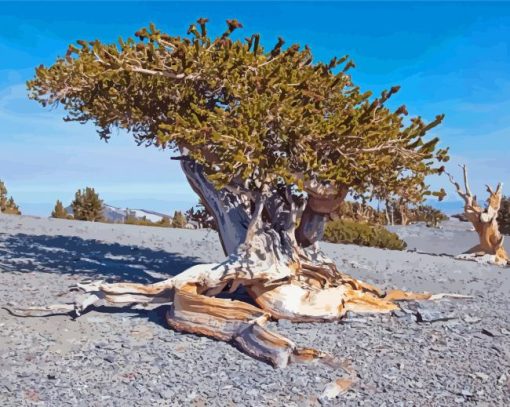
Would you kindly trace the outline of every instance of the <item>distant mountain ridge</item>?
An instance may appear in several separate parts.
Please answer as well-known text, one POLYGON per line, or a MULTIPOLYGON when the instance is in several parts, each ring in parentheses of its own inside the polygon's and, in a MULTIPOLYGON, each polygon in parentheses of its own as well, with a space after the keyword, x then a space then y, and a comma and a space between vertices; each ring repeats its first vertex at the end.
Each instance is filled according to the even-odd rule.
MULTIPOLYGON (((125 218, 129 215, 134 217, 138 219, 142 219, 144 218, 152 222, 158 222, 166 217, 172 220, 172 216, 154 211, 142 209, 121 208, 106 204, 103 204, 103 215, 106 221, 111 222, 117 223, 124 222, 125 218)), ((65 209, 68 214, 73 215, 73 211, 72 206, 65 207, 65 209)))

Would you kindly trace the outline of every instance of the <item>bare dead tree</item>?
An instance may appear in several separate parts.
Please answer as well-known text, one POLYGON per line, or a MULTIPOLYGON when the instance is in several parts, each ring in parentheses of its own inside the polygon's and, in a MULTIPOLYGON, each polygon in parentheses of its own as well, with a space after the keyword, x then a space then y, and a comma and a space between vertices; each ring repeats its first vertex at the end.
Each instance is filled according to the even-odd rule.
POLYGON ((472 224, 479 237, 479 243, 465 252, 465 253, 459 257, 463 258, 489 262, 500 265, 507 265, 510 259, 503 245, 504 241, 504 236, 500 233, 497 219, 500 208, 502 196, 502 182, 498 183, 495 191, 488 184, 486 187, 489 194, 485 208, 478 204, 476 195, 472 194, 469 184, 467 168, 466 165, 460 165, 463 172, 463 176, 464 190, 451 174, 447 173, 451 183, 453 184, 458 194, 464 201, 464 215, 472 224))

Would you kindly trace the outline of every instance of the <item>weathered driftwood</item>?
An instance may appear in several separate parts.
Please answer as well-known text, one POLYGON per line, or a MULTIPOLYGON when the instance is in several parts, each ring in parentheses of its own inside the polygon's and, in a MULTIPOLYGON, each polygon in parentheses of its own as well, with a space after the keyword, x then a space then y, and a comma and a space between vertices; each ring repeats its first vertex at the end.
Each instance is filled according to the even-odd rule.
POLYGON ((451 182, 455 187, 458 194, 464 201, 464 215, 466 219, 470 221, 479 237, 480 243, 471 248, 457 257, 459 258, 491 263, 499 265, 507 265, 510 259, 503 245, 504 241, 504 236, 500 233, 497 219, 500 208, 502 196, 502 183, 499 183, 495 191, 488 185, 486 186, 489 195, 485 209, 478 204, 476 195, 472 194, 469 184, 467 170, 466 166, 462 164, 464 185, 464 191, 461 187, 454 179, 452 175, 448 174, 451 182))

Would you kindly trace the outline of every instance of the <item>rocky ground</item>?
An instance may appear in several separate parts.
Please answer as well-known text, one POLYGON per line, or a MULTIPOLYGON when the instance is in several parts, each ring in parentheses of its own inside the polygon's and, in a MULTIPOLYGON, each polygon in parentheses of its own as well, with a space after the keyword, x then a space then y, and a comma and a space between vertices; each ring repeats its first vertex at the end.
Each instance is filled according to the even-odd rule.
MULTIPOLYGON (((417 291, 452 292, 472 295, 473 299, 406 303, 401 311, 385 316, 351 315, 342 323, 320 324, 291 324, 285 321, 272 324, 272 328, 303 346, 313 346, 342 358, 356 373, 356 384, 331 402, 320 398, 328 382, 348 375, 344 370, 336 370, 319 365, 292 365, 280 371, 245 355, 229 344, 169 330, 163 319, 165 306, 153 310, 100 307, 73 321, 69 316, 18 318, 0 308, 0 406, 38 405, 43 406, 312 406, 316 405, 417 406, 449 406, 453 405, 510 406, 510 270, 457 260, 437 253, 455 253, 468 248, 471 237, 467 224, 449 223, 442 230, 431 230, 419 225, 397 231, 415 252, 398 252, 344 245, 323 244, 324 249, 344 271, 374 284, 417 291)), ((14 304, 37 305, 69 301, 68 287, 85 278, 102 278, 113 281, 153 282, 177 273, 194 264, 222 259, 221 247, 214 232, 113 225, 0 215, 0 307, 14 304)))

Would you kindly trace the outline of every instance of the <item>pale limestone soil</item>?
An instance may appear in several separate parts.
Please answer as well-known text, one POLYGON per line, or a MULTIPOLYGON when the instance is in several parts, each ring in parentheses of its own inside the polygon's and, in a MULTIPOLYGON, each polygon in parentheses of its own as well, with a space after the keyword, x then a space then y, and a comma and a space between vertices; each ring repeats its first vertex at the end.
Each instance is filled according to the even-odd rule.
MULTIPOLYGON (((43 318, 16 318, 0 308, 0 406, 36 405, 45 406, 85 405, 98 406, 156 406, 182 405, 255 406, 311 406, 320 404, 318 397, 328 382, 347 374, 320 366, 293 365, 283 370, 276 370, 241 353, 229 344, 175 332, 167 328, 163 319, 165 306, 151 311, 140 309, 121 310, 105 307, 88 313, 74 321, 65 315, 43 318)), ((332 324, 308 324, 272 323, 271 328, 287 336, 302 346, 311 346, 330 352, 348 361, 357 373, 357 384, 348 392, 327 405, 476 405, 499 406, 510 405, 510 270, 455 260, 449 257, 364 248, 355 246, 324 244, 324 249, 345 272, 386 288, 395 287, 418 291, 453 292, 474 295, 472 300, 446 300, 424 305, 407 304, 405 311, 392 316, 350 316, 345 322, 332 324), (433 322, 416 322, 417 315, 423 315, 446 320, 433 322)), ((181 271, 193 264, 221 260, 222 252, 215 232, 193 231, 4 216, 0 216, 0 304, 45 304, 72 300, 72 294, 58 295, 83 278, 104 278, 110 281, 152 282, 181 271)))

